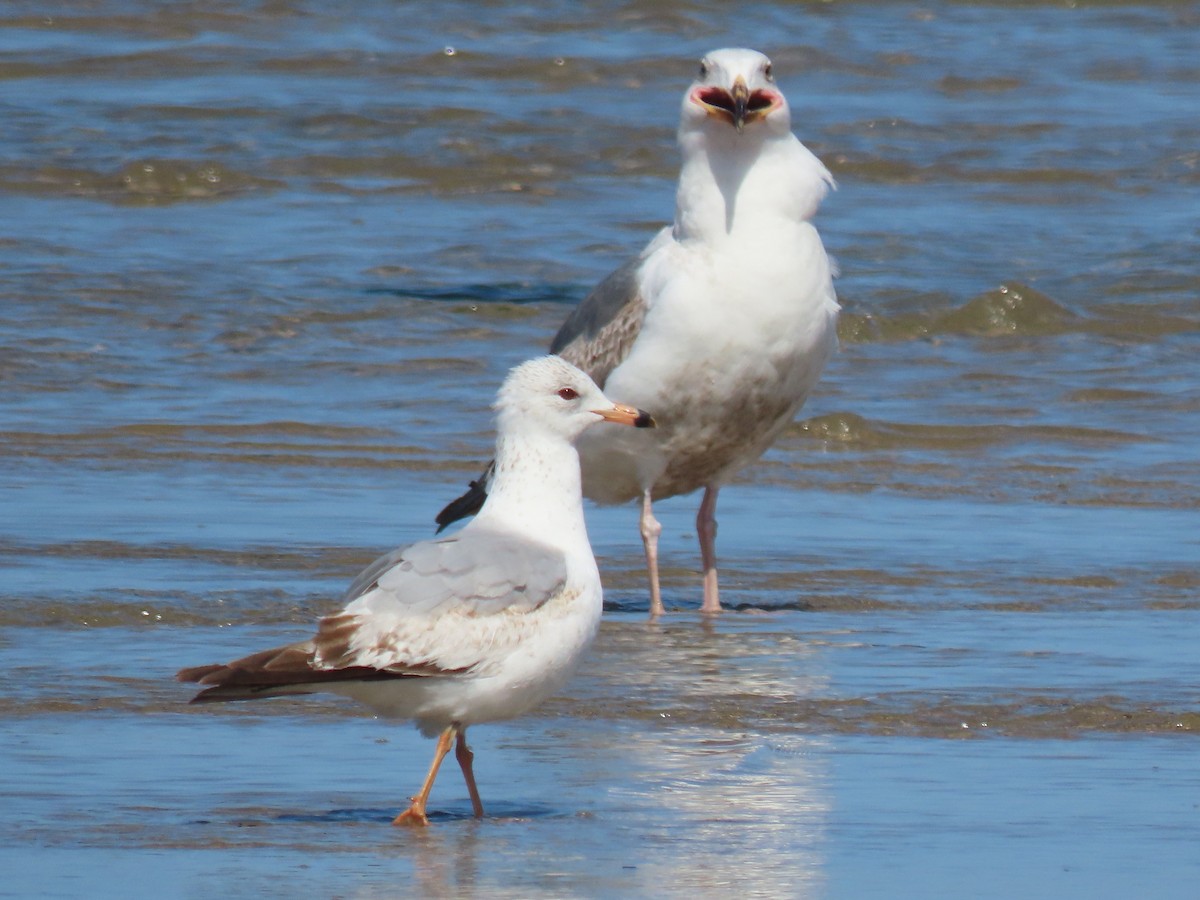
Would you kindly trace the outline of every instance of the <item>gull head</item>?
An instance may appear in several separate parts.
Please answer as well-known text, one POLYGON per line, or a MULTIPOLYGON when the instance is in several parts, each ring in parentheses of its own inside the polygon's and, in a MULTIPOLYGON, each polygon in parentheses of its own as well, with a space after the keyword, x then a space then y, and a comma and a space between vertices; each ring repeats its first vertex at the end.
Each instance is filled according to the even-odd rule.
POLYGON ((510 372, 499 391, 495 405, 501 432, 516 430, 554 435, 573 442, 589 427, 602 421, 642 428, 655 426, 654 420, 648 413, 623 404, 616 404, 609 400, 589 376, 558 356, 544 356, 522 363, 510 372))
POLYGON ((785 131, 790 130, 790 114, 786 99, 775 84, 770 59, 757 51, 739 48, 725 48, 710 52, 701 60, 698 76, 686 93, 683 104, 683 118, 685 125, 690 122, 700 127, 713 122, 733 129, 738 134, 764 127, 785 131))

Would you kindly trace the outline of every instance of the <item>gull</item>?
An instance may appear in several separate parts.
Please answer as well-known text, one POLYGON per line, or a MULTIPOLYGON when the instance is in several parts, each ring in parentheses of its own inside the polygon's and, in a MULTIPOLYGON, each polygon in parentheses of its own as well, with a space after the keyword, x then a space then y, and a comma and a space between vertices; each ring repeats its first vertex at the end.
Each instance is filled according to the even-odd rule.
MULTIPOLYGON (((579 443, 585 496, 604 505, 640 500, 639 527, 645 549, 652 619, 664 613, 658 571, 658 540, 662 527, 653 514, 652 501, 705 489, 696 520, 703 572, 703 614, 721 611, 715 550, 717 493, 736 473, 759 458, 795 417, 835 348, 838 305, 832 281, 834 270, 811 219, 834 182, 825 165, 792 134, 789 104, 775 82, 769 58, 751 49, 720 49, 707 54, 683 99, 678 139, 682 157, 674 224, 661 230, 642 252, 605 278, 568 316, 549 349, 586 371, 613 398, 654 411, 659 426, 654 433, 588 433, 579 443)), ((490 470, 436 517, 440 527, 477 509, 489 486, 490 470)))
POLYGON ((440 765, 454 743, 476 818, 483 815, 465 732, 470 725, 516 717, 534 707, 562 685, 596 632, 602 609, 601 582, 585 528, 576 441, 592 425, 603 421, 645 428, 655 424, 647 413, 609 400, 589 377, 559 357, 545 356, 513 368, 498 393, 495 469, 489 496, 475 519, 454 535, 393 550, 366 568, 349 586, 341 612, 323 617, 311 639, 255 653, 230 663, 184 668, 176 678, 206 687, 191 702, 236 701, 325 691, 355 699, 381 716, 413 720, 426 737, 438 736, 434 758, 422 788, 393 824, 427 825, 426 804, 440 765))

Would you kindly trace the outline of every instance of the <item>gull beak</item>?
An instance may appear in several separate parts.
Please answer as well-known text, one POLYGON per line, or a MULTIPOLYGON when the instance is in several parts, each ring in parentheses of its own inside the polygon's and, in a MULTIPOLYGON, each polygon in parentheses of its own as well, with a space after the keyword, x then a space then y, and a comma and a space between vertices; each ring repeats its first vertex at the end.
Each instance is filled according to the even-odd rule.
POLYGON ((634 407, 622 404, 614 404, 612 408, 592 410, 591 411, 605 421, 619 424, 628 425, 638 428, 647 428, 657 426, 651 414, 634 407))
POLYGON ((732 122, 739 135, 742 131, 747 117, 747 111, 751 96, 749 88, 744 78, 739 75, 736 80, 730 93, 733 101, 732 122))
POLYGON ((739 134, 745 125, 762 119, 783 106, 782 95, 770 88, 762 88, 751 91, 744 77, 739 75, 730 90, 715 86, 696 86, 690 95, 691 101, 701 107, 707 115, 732 124, 739 134))

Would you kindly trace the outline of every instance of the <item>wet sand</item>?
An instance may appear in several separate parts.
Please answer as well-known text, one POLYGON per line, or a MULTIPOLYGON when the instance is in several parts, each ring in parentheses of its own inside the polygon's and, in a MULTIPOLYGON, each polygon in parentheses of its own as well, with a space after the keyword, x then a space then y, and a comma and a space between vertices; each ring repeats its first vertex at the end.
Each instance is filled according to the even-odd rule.
POLYGON ((7 889, 12 897, 91 894, 95 878, 108 885, 170 883, 182 894, 504 896, 713 895, 735 889, 750 896, 895 896, 897 878, 935 895, 1130 895, 1146 887, 1145 861, 1154 860, 1157 896, 1185 896, 1194 867, 1196 713, 1160 679, 1163 666, 1190 682, 1198 674, 1190 639, 1195 613, 1168 635, 1130 633, 1133 616, 1099 615, 1081 635, 1076 616, 1047 613, 1033 641, 1020 613, 896 615, 782 612, 732 614, 711 626, 689 613, 649 626, 640 613, 609 613, 596 649, 567 693, 525 720, 472 730, 487 819, 473 821, 466 791, 452 765, 437 784, 427 833, 388 824, 422 776, 432 744, 410 729, 373 720, 346 704, 317 699, 200 710, 180 706, 177 685, 145 674, 226 646, 287 639, 292 627, 191 628, 182 641, 169 626, 52 632, 8 658, 27 673, 46 655, 75 660, 72 695, 33 686, 5 714, 7 889), (1089 648, 1113 645, 1117 635, 1155 655, 1128 649, 1121 658, 1089 648), (1121 675, 1100 685, 1099 670, 1121 675))

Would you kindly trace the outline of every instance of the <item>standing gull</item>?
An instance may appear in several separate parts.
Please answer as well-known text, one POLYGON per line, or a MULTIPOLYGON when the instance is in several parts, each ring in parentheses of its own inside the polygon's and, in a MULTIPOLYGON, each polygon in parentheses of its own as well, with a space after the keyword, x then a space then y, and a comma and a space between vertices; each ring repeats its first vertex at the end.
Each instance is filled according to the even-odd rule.
MULTIPOLYGON (((720 612, 715 544, 717 495, 720 487, 764 452, 792 420, 814 386, 835 345, 838 307, 832 281, 832 266, 811 220, 834 180, 823 164, 791 133, 789 105, 774 81, 770 59, 751 49, 721 49, 708 54, 683 99, 678 140, 683 155, 673 226, 663 229, 640 254, 605 278, 568 317, 549 348, 590 374, 612 398, 654 410, 659 426, 655 434, 592 431, 579 442, 584 495, 605 505, 641 499, 640 527, 649 575, 651 616, 663 613, 656 546, 662 529, 652 512, 652 501, 705 488, 696 521, 704 574, 702 613, 720 612)), ((476 510, 490 484, 491 470, 437 516, 441 527, 476 510)))
POLYGON ((601 583, 585 529, 576 441, 591 425, 602 421, 644 427, 655 424, 645 412, 609 401, 590 378, 559 357, 547 356, 516 367, 506 379, 496 400, 498 435, 491 491, 477 517, 457 534, 391 551, 364 570, 349 587, 342 612, 322 618, 313 639, 260 652, 230 663, 182 669, 177 678, 206 686, 191 702, 246 700, 323 691, 351 697, 383 716, 414 720, 425 737, 438 736, 436 753, 422 788, 393 824, 428 824, 425 807, 440 764, 454 743, 476 818, 483 815, 465 735, 469 725, 516 717, 540 703, 564 682, 597 629, 602 609, 601 583))

